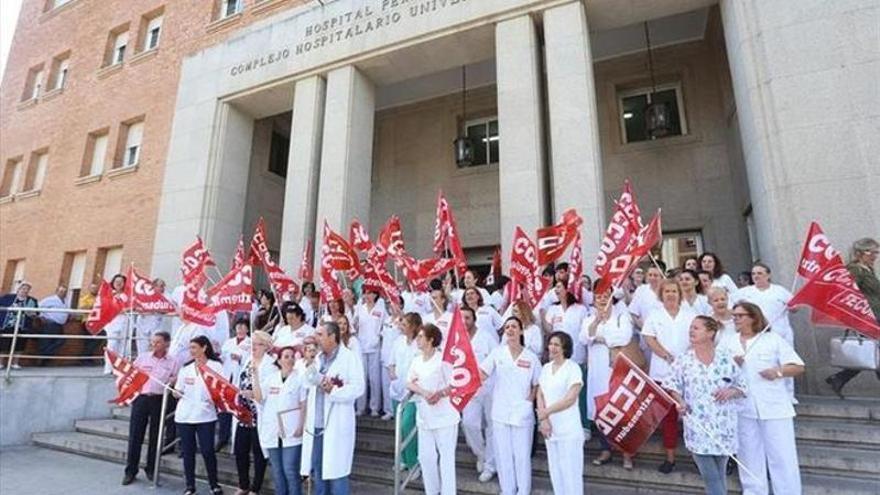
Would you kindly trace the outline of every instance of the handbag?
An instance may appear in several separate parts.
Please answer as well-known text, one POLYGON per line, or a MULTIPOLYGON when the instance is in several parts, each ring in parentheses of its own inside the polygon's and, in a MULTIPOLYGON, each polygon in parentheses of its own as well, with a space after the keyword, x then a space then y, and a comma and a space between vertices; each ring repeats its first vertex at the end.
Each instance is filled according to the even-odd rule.
POLYGON ((866 338, 858 334, 850 335, 851 331, 847 329, 842 337, 834 337, 830 340, 831 358, 831 365, 837 367, 848 369, 869 370, 875 371, 880 370, 880 341, 866 338))

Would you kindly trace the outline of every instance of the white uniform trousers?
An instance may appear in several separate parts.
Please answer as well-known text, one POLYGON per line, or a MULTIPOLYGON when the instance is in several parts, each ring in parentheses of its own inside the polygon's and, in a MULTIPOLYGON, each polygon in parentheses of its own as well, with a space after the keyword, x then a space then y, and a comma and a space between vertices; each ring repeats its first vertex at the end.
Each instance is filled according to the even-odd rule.
POLYGON ((581 437, 574 439, 559 439, 546 442, 548 464, 554 495, 584 495, 584 481, 583 477, 584 465, 584 441, 581 437))
POLYGON ((497 422, 493 422, 492 430, 494 451, 499 483, 502 495, 528 495, 531 491, 531 450, 533 439, 534 429, 533 425, 518 427, 497 422))
POLYGON ((473 397, 462 412, 462 426, 466 442, 472 452, 483 465, 483 471, 496 472, 491 414, 491 396, 487 394, 483 397, 473 397))
POLYGON ((382 399, 382 408, 385 414, 394 414, 390 389, 391 380, 389 371, 387 367, 383 365, 381 368, 381 377, 382 399))
POLYGON ((456 495, 456 481, 455 458, 458 434, 458 424, 448 427, 433 429, 418 428, 418 456, 426 495, 456 495))
POLYGON ((774 495, 800 495, 802 491, 798 459, 795 440, 793 418, 766 420, 746 418, 740 415, 738 421, 739 459, 758 479, 754 478, 741 469, 739 475, 744 495, 767 495, 769 491, 767 481, 768 469, 774 495))
MULTIPOLYGON (((105 327, 105 332, 108 338, 106 345, 107 348, 120 356, 125 356, 126 334, 126 327, 118 325, 109 325, 105 327)), ((109 362, 105 359, 104 373, 108 374, 112 372, 112 367, 109 362)))
POLYGON ((368 398, 369 396, 369 407, 372 413, 378 413, 381 407, 382 391, 382 369, 379 352, 373 352, 371 353, 364 353, 360 356, 364 367, 365 386, 366 385, 364 394, 359 397, 356 402, 356 411, 360 414, 365 414, 368 398))

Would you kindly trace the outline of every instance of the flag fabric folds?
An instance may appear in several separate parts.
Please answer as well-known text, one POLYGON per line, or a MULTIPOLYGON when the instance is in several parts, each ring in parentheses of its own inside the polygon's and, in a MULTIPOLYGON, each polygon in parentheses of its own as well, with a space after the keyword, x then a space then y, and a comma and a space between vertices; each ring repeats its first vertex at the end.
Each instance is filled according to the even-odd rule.
POLYGON ((219 412, 224 412, 233 414, 242 423, 246 425, 252 425, 254 419, 250 410, 239 399, 240 393, 239 389, 205 364, 199 364, 197 368, 204 382, 212 401, 219 412))
POLYGON ((478 364, 470 342, 470 338, 463 322, 460 309, 457 305, 453 314, 442 357, 443 362, 450 364, 453 370, 452 374, 450 398, 452 405, 460 412, 464 410, 470 400, 477 392, 482 383, 478 364))
POLYGON ((116 377, 115 383, 117 391, 117 397, 107 402, 122 406, 129 405, 136 399, 144 385, 149 381, 149 375, 138 368, 127 359, 106 348, 104 349, 105 358, 110 364, 113 373, 116 377))
POLYGON ((95 335, 98 333, 120 313, 124 310, 125 303, 124 299, 114 295, 109 283, 102 279, 95 302, 86 320, 85 327, 90 334, 95 335))

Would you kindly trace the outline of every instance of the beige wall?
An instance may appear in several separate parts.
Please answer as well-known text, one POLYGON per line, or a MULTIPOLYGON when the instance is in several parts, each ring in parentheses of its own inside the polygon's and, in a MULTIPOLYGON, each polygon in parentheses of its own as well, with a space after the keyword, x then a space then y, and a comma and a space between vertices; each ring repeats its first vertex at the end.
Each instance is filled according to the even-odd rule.
MULTIPOLYGON (((469 169, 458 169, 455 164, 452 144, 458 133, 456 126, 461 117, 461 95, 455 94, 378 112, 376 116, 371 208, 371 234, 375 234, 391 214, 397 214, 401 219, 408 250, 415 256, 425 257, 429 255, 433 241, 436 201, 438 188, 443 190, 455 214, 464 248, 500 244, 499 184, 497 164, 469 169)), ((494 86, 468 91, 468 118, 473 119, 496 115, 495 91, 494 86)))
POLYGON ((654 50, 654 64, 658 83, 681 80, 689 135, 648 142, 623 144, 617 117, 617 87, 650 86, 645 52, 595 63, 595 69, 603 159, 606 205, 609 215, 625 178, 631 179, 646 221, 659 206, 663 208, 663 231, 702 230, 705 250, 716 251, 731 274, 746 269, 750 260, 744 212, 748 199, 742 180, 743 174, 741 155, 732 139, 737 135, 731 115, 730 93, 721 88, 729 86, 729 73, 717 69, 724 57, 723 46, 713 40, 712 20, 706 39, 654 50))

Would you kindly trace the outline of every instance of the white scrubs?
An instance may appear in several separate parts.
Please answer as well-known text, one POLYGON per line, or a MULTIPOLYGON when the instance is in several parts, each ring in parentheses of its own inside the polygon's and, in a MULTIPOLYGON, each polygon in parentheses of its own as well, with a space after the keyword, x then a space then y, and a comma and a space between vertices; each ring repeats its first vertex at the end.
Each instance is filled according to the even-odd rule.
MULTIPOLYGON (((550 415, 549 419, 552 427, 551 436, 545 440, 551 481, 555 495, 583 495, 585 482, 583 478, 584 464, 584 433, 581 423, 578 404, 574 403, 568 408, 550 415)), ((544 365, 539 380, 539 386, 545 401, 545 405, 549 406, 563 399, 575 383, 584 386, 580 367, 568 358, 554 373, 552 361, 544 365)))
POLYGON ((382 329, 380 354, 381 370, 382 408, 384 413, 392 415, 394 414, 390 389, 391 380, 389 372, 389 367, 391 364, 393 347, 396 340, 401 334, 399 328, 389 320, 385 320, 382 329))
POLYGON ((231 382, 237 381, 241 371, 241 367, 243 363, 249 360, 251 353, 251 337, 246 337, 239 342, 237 337, 231 337, 225 342, 221 350, 221 355, 223 367, 223 376, 231 382))
MULTIPOLYGON (((103 328, 108 338, 106 347, 120 356, 126 356, 125 349, 129 321, 128 314, 124 312, 115 317, 103 328)), ((104 374, 108 374, 112 372, 112 368, 109 361, 105 360, 104 374)))
POLYGON ((500 337, 498 331, 503 325, 503 321, 500 315, 495 308, 487 304, 485 304, 476 310, 476 325, 478 332, 483 333, 492 338, 497 345, 500 341, 500 337))
MULTIPOLYGON (((483 471, 496 472, 494 449, 493 441, 492 408, 493 389, 495 380, 491 377, 484 381, 476 394, 471 399, 462 412, 462 427, 467 444, 483 467, 483 471)), ((482 363, 498 346, 497 342, 485 333, 477 330, 470 340, 471 345, 477 363, 482 363)))
POLYGON ((278 349, 285 347, 295 347, 303 344, 306 338, 315 335, 316 329, 306 324, 302 324, 299 328, 294 329, 289 325, 285 325, 277 329, 273 335, 273 348, 278 349))
POLYGON ((381 359, 380 352, 382 327, 387 316, 383 306, 377 302, 370 310, 364 303, 358 304, 355 311, 355 317, 353 327, 356 331, 361 348, 361 359, 363 364, 367 391, 357 400, 357 414, 365 414, 368 398, 370 411, 376 414, 380 411, 382 403, 381 389, 382 385, 381 376, 381 359))
POLYGON ((536 324, 532 324, 525 329, 523 335, 525 342, 525 346, 534 353, 538 357, 542 356, 544 348, 544 336, 540 326, 536 324))
POLYGON ((682 299, 682 306, 690 310, 697 315, 702 315, 707 316, 711 315, 713 311, 706 296, 701 294, 695 294, 693 302, 689 301, 685 298, 682 299))
POLYGON ((711 285, 713 287, 718 287, 723 288, 727 290, 728 294, 732 294, 738 290, 738 288, 736 284, 730 276, 724 273, 719 277, 714 279, 711 285))
POLYGON ((445 310, 438 318, 434 312, 423 315, 423 324, 433 324, 439 328, 443 337, 440 349, 443 349, 443 345, 448 334, 451 322, 452 313, 445 310))
POLYGON ((633 326, 631 317, 625 306, 614 306, 608 320, 597 325, 594 335, 589 336, 589 327, 598 315, 595 313, 583 320, 580 338, 580 342, 587 346, 588 354, 589 372, 587 376, 587 417, 591 420, 595 420, 595 397, 608 392, 611 372, 610 348, 625 346, 633 339, 633 326), (603 338, 605 343, 597 342, 599 337, 603 338))
MULTIPOLYGON (((787 312, 787 304, 793 296, 786 288, 776 284, 770 284, 769 288, 762 290, 753 285, 741 288, 731 296, 732 305, 742 301, 754 303, 760 308, 772 331, 778 333, 790 346, 795 347, 793 331, 787 312)), ((785 378, 784 382, 792 400, 796 404, 793 378, 785 378)))
POLYGON ((531 450, 535 423, 534 404, 531 395, 533 387, 537 386, 541 365, 538 357, 529 348, 524 348, 517 356, 513 356, 508 345, 503 345, 495 348, 488 357, 480 361, 481 371, 490 377, 496 377, 492 395, 492 409, 491 414, 495 456, 500 486, 502 495, 528 495, 531 490, 531 450))
POLYGON ((419 353, 414 339, 408 343, 405 335, 399 335, 395 341, 392 351, 391 360, 391 365, 394 366, 396 378, 391 381, 390 388, 390 393, 393 400, 400 401, 407 395, 406 380, 410 366, 413 360, 419 353))
POLYGON ((795 410, 788 396, 784 381, 778 379, 768 380, 760 376, 761 371, 789 364, 804 365, 803 361, 789 344, 777 333, 765 332, 749 339, 744 346, 740 338, 735 355, 744 356, 743 372, 748 393, 743 401, 738 420, 739 459, 757 479, 740 470, 740 479, 744 495, 766 495, 770 492, 767 482, 768 471, 774 495, 801 495, 801 484, 793 421, 795 410))
POLYGON ((561 303, 550 306, 546 313, 545 318, 551 329, 551 332, 563 331, 571 337, 573 345, 573 353, 571 359, 580 366, 586 364, 586 350, 584 346, 579 343, 579 336, 583 320, 586 318, 589 312, 587 308, 580 304, 573 304, 563 311, 561 303))
MULTIPOLYGON (((418 430, 418 457, 421 468, 426 495, 456 495, 456 481, 455 458, 460 417, 448 397, 443 397, 433 405, 428 404, 424 397, 418 396, 414 399, 417 405, 416 423, 418 430)), ((444 389, 451 384, 452 366, 442 361, 442 353, 437 349, 428 361, 420 354, 413 359, 407 376, 407 383, 417 382, 419 387, 430 392, 444 389)))
MULTIPOLYGON (((689 327, 697 315, 682 305, 674 318, 662 307, 652 312, 645 321, 642 331, 642 335, 655 337, 659 343, 674 357, 684 353, 689 348, 689 327)), ((671 375, 671 364, 656 354, 651 355, 649 377, 661 383, 671 375)))
POLYGON ((151 337, 157 332, 165 329, 165 319, 162 314, 154 313, 138 315, 136 319, 136 347, 138 355, 147 354, 149 351, 151 337))

